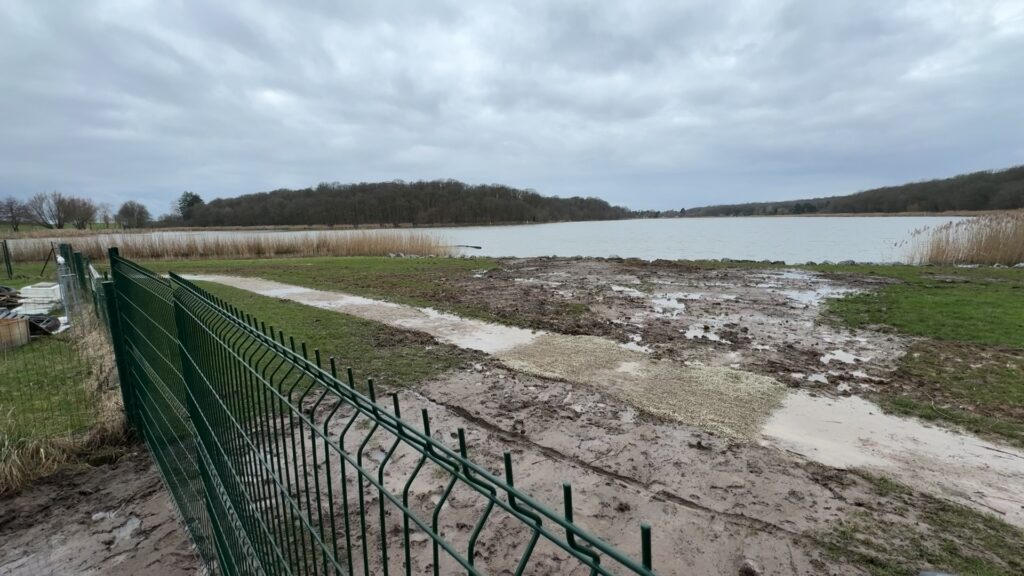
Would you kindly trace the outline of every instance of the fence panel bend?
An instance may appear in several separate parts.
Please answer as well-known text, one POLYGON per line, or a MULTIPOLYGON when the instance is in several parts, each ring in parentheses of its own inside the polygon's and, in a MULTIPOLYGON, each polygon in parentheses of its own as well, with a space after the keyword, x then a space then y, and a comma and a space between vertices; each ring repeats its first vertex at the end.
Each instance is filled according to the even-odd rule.
POLYGON ((378 397, 372 380, 358 387, 349 368, 339 376, 338 364, 180 277, 161 278, 111 252, 117 312, 130 386, 130 418, 147 441, 206 563, 220 574, 475 574, 514 573, 652 574, 650 528, 642 526, 637 541, 642 560, 636 561, 573 523, 571 486, 563 484, 563 511, 552 511, 515 487, 512 457, 505 453, 499 475, 470 460, 465 431, 457 430, 457 446, 449 447, 431 435, 430 416, 422 409, 416 425, 404 419, 399 395, 393 393, 386 403, 378 397))

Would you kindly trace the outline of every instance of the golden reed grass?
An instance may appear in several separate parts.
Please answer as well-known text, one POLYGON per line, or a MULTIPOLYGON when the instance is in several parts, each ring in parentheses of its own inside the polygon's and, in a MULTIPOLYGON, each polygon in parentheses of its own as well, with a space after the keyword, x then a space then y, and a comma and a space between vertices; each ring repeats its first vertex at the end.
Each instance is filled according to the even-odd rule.
POLYGON ((916 264, 951 265, 964 264, 993 265, 998 264, 1012 266, 1024 261, 1024 209, 1015 211, 990 214, 916 231, 911 244, 910 261, 916 264))
POLYGON ((94 260, 105 259, 108 247, 117 246, 123 256, 136 259, 259 258, 281 256, 386 256, 392 254, 424 256, 447 256, 454 252, 440 236, 422 231, 369 230, 363 231, 255 232, 186 232, 108 233, 86 236, 34 238, 21 238, 9 240, 13 261, 38 261, 44 259, 50 250, 51 242, 68 242, 85 255, 94 260))

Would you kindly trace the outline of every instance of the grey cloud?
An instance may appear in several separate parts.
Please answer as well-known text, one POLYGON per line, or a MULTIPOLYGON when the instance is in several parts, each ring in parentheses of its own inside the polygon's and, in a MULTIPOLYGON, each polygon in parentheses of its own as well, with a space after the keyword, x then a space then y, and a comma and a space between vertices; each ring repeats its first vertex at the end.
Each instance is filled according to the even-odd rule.
POLYGON ((12 0, 0 6, 0 196, 58 189, 115 203, 133 197, 161 213, 182 189, 194 190, 209 198, 318 182, 453 177, 475 182, 504 182, 558 195, 595 195, 636 208, 674 208, 705 203, 844 193, 871 186, 1020 163, 1024 150, 1019 59, 1024 52, 1024 7, 1012 0, 969 3, 758 1, 661 3, 533 2, 341 3, 203 2, 199 3, 43 2, 12 0))

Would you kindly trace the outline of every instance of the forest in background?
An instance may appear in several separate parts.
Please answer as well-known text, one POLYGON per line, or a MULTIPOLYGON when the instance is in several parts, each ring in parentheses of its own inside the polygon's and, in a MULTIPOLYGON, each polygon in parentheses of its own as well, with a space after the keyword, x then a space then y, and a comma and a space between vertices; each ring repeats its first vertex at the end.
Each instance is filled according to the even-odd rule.
POLYGON ((110 205, 56 191, 36 194, 24 201, 12 196, 0 199, 0 224, 16 233, 23 225, 48 229, 79 228, 205 227, 286 226, 391 226, 474 225, 703 216, 757 216, 823 214, 922 213, 992 211, 1024 208, 1024 165, 1001 170, 983 171, 947 178, 872 189, 845 196, 708 206, 676 210, 630 210, 595 197, 545 197, 530 189, 520 189, 498 184, 472 185, 454 180, 404 182, 400 180, 372 183, 322 183, 314 187, 294 190, 285 189, 206 201, 188 190, 173 202, 170 212, 154 219, 144 205, 134 200, 125 201, 116 212, 110 205))
POLYGON ((215 200, 193 206, 186 215, 184 224, 192 226, 346 225, 408 225, 487 224, 621 219, 636 216, 632 211, 597 198, 563 198, 543 196, 531 190, 524 190, 496 184, 472 185, 453 180, 408 182, 398 181, 353 184, 323 183, 315 187, 296 190, 285 189, 215 200))
POLYGON ((685 216, 737 216, 796 215, 821 213, 832 214, 923 212, 956 212, 1002 210, 1024 208, 1024 165, 1001 170, 981 171, 947 178, 872 189, 845 196, 827 197, 796 200, 705 206, 686 210, 685 216))

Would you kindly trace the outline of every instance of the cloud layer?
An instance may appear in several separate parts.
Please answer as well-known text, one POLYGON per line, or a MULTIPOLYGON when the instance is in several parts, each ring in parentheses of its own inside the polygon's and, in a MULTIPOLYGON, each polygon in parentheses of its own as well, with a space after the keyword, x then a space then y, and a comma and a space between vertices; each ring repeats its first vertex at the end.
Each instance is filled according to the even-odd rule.
POLYGON ((452 178, 473 182, 501 182, 555 195, 594 195, 635 208, 674 208, 710 203, 838 194, 878 185, 1024 163, 1024 3, 1010 1, 706 2, 551 2, 343 3, 326 0, 298 2, 45 2, 9 0, 0 4, 0 196, 56 189, 113 203, 139 198, 159 213, 185 188, 212 197, 335 181, 452 178))

